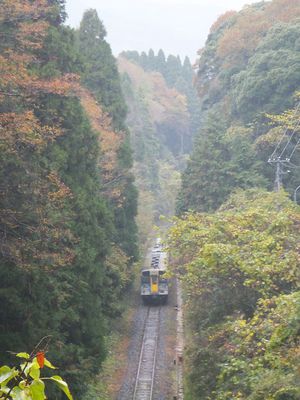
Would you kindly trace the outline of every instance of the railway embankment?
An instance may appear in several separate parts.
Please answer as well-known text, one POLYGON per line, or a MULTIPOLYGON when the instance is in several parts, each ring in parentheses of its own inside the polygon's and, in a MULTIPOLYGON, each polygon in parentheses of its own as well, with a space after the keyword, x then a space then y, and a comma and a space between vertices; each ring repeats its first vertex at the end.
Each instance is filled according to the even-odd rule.
MULTIPOLYGON (((139 295, 139 282, 137 283, 136 288, 132 294, 136 302, 136 306, 132 321, 129 337, 130 342, 128 347, 126 368, 123 372, 123 381, 119 391, 114 398, 117 400, 130 400, 134 399, 139 400, 146 399, 161 400, 174 399, 177 395, 177 367, 176 363, 177 353, 177 324, 178 304, 176 286, 176 282, 172 280, 169 286, 169 297, 167 305, 143 305, 139 295), (137 383, 140 375, 141 384, 137 383), (158 316, 152 319, 152 314, 158 316)), ((149 263, 149 255, 147 255, 145 263, 149 263)))
MULTIPOLYGON (((128 294, 126 310, 114 328, 115 334, 107 339, 109 351, 101 373, 97 377, 84 400, 100 399, 105 400, 142 400, 147 399, 158 400, 183 399, 182 386, 183 333, 181 295, 180 287, 173 278, 169 283, 169 296, 167 305, 143 305, 140 295, 140 287, 139 270, 137 270, 137 280, 128 294), (139 367, 144 373, 144 382, 141 387, 149 386, 146 382, 149 378, 152 382, 151 397, 147 394, 143 395, 143 390, 138 390, 137 380, 139 367), (158 317, 149 322, 152 314, 158 314, 158 317), (146 351, 145 355, 141 354, 143 346, 146 351)), ((145 257, 144 265, 150 265, 151 259, 151 251, 145 257)))

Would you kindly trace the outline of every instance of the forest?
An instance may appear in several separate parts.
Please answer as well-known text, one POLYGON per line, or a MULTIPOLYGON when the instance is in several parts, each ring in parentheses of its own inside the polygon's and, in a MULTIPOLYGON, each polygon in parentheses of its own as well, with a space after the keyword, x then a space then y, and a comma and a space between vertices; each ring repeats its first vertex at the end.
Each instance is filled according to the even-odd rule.
POLYGON ((166 57, 162 49, 156 55, 151 48, 148 54, 128 51, 120 54, 118 62, 123 91, 128 108, 127 124, 130 129, 134 163, 133 170, 136 184, 139 193, 137 222, 139 229, 139 240, 141 244, 146 243, 154 224, 161 225, 162 221, 158 218, 162 215, 169 217, 174 215, 176 198, 180 185, 180 173, 184 170, 187 158, 192 146, 192 142, 200 125, 200 104, 193 83, 194 73, 190 60, 186 57, 182 63, 180 58, 172 55, 166 57))
POLYGON ((186 345, 184 386, 186 400, 299 400, 299 342, 300 192, 299 187, 300 151, 300 4, 298 0, 261 1, 221 15, 211 27, 204 47, 199 50, 196 64, 163 51, 123 51, 117 58, 113 56, 104 24, 94 9, 85 11, 78 30, 66 25, 65 0, 2 0, 0 6, 0 328, 0 399, 53 399, 72 398, 68 386, 76 399, 91 400, 87 393, 90 384, 100 371, 109 351, 106 341, 126 308, 126 295, 132 286, 136 264, 143 256, 154 225, 168 226, 166 243, 170 256, 169 273, 183 283, 186 345), (46 366, 59 365, 59 373, 69 386, 55 377, 50 377, 63 392, 45 384, 39 378, 40 361, 36 358, 28 371, 27 385, 8 390, 15 376, 7 366, 15 363, 15 354, 25 359, 25 371, 29 355, 43 337, 46 343, 46 366))
MULTIPOLYGON (((49 357, 62 371, 76 398, 83 396, 88 379, 99 370, 106 353, 104 338, 110 330, 111 321, 122 313, 122 296, 130 281, 132 263, 138 258, 137 229, 134 219, 137 209, 137 193, 133 184, 132 165, 132 154, 129 143, 129 132, 125 122, 126 106, 122 93, 116 61, 105 38, 106 30, 94 10, 88 10, 84 15, 79 29, 75 31, 64 25, 65 16, 64 1, 56 0, 4 0, 1 4, 0 25, 1 39, 0 74, 1 139, 0 154, 1 160, 0 229, 1 241, 0 264, 0 348, 2 364, 12 363, 12 355, 6 351, 31 351, 43 336, 50 336, 49 357)), ((50 392, 51 398, 60 398, 56 392, 50 392)))
POLYGON ((296 190, 299 185, 300 154, 299 145, 300 54, 299 50, 300 16, 300 5, 298 1, 274 0, 270 2, 259 2, 245 7, 239 12, 227 11, 212 26, 204 48, 199 51, 196 85, 199 94, 202 124, 194 142, 194 146, 182 177, 182 184, 177 201, 177 215, 170 230, 168 240, 174 274, 182 281, 185 289, 187 342, 186 399, 229 400, 298 399, 300 395, 298 375, 299 361, 299 318, 300 312, 299 281, 300 253, 299 244, 300 224, 299 194, 296 190))

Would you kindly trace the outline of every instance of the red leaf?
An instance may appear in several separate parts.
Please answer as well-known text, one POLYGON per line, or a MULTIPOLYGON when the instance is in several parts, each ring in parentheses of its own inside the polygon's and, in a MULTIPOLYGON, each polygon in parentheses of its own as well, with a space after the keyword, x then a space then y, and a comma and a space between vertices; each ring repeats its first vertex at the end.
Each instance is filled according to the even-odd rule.
POLYGON ((40 368, 43 368, 44 366, 45 357, 44 352, 38 352, 36 356, 38 364, 39 364, 40 368))

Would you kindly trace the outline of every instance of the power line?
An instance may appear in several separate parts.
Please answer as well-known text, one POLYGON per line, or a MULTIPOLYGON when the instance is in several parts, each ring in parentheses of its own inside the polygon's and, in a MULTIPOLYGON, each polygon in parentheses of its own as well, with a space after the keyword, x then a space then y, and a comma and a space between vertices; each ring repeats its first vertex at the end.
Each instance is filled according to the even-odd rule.
MULTIPOLYGON (((296 144, 292 149, 289 155, 285 158, 283 158, 284 154, 291 143, 295 135, 298 130, 300 123, 300 115, 291 135, 288 136, 289 126, 287 126, 282 136, 278 142, 273 152, 269 158, 268 163, 272 164, 276 164, 276 168, 275 177, 274 187, 275 191, 279 191, 282 187, 282 177, 284 173, 290 172, 291 171, 284 172, 283 169, 284 166, 293 166, 294 168, 298 167, 290 161, 296 150, 300 142, 300 137, 296 144), (288 138, 287 142, 283 148, 279 155, 277 155, 278 150, 280 149, 281 145, 286 137, 288 138)), ((300 108, 300 101, 296 107, 292 116, 293 118, 297 118, 297 115, 300 108)))
MULTIPOLYGON (((299 126, 300 122, 300 118, 299 118, 295 127, 293 130, 292 134, 291 134, 289 139, 286 144, 279 157, 281 158, 283 155, 288 146, 291 142, 299 126)), ((292 156, 288 157, 286 158, 288 159, 292 158, 290 157, 292 156)))
POLYGON ((287 162, 287 163, 290 168, 300 168, 300 165, 296 165, 290 161, 287 162))
MULTIPOLYGON (((275 149, 271 155, 269 159, 269 161, 273 159, 278 149, 283 141, 283 140, 287 135, 287 133, 289 129, 289 127, 287 126, 281 138, 277 144, 275 149)), ((299 102, 293 114, 293 116, 296 116, 300 108, 300 102, 299 102)))
POLYGON ((300 136, 296 144, 289 157, 289 161, 291 159, 297 148, 299 143, 300 143, 300 136))

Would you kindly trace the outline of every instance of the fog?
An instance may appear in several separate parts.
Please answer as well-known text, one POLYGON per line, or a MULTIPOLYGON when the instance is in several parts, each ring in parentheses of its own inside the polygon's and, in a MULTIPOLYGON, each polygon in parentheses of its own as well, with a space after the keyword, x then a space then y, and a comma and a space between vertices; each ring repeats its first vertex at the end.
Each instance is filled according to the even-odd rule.
POLYGON ((114 54, 118 55, 122 50, 130 50, 147 51, 151 48, 156 52, 161 48, 168 54, 180 55, 183 59, 187 54, 193 62, 197 57, 197 50, 203 47, 211 25, 220 15, 229 10, 239 10, 246 4, 253 3, 257 1, 232 0, 134 0, 67 0, 66 9, 69 17, 66 23, 74 27, 78 27, 84 11, 89 8, 95 8, 108 33, 107 40, 111 46, 114 54))

